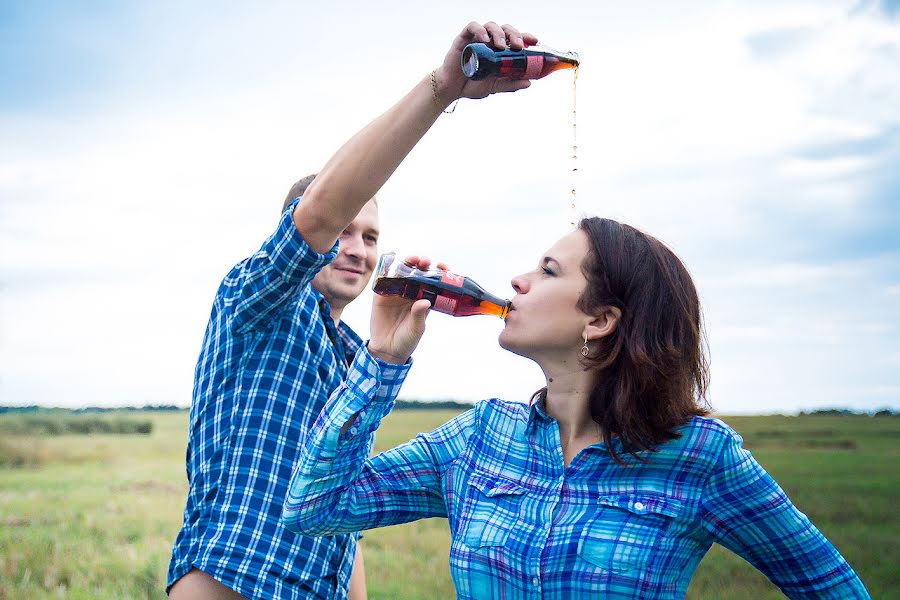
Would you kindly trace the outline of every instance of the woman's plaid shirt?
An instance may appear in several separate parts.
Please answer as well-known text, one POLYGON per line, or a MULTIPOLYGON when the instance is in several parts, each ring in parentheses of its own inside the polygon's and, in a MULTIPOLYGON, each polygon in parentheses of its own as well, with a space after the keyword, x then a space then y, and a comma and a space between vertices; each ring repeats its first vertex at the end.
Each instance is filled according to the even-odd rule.
POLYGON ((345 598, 356 547, 356 534, 324 538, 299 536, 280 525, 282 503, 302 441, 330 394, 346 376, 348 362, 362 342, 345 324, 335 327, 326 302, 310 283, 315 274, 336 256, 337 244, 327 256, 312 252, 297 231, 290 216, 295 202, 284 212, 278 228, 257 253, 235 266, 223 281, 216 296, 196 370, 186 464, 189 489, 182 525, 175 542, 168 573, 168 587, 195 566, 248 598, 284 599, 345 598))
POLYGON ((489 399, 433 431, 368 460, 376 428, 392 406, 408 368, 375 361, 364 348, 358 352, 346 382, 333 395, 313 427, 292 480, 283 518, 287 527, 315 536, 362 530, 431 517, 448 517, 452 539, 449 568, 460 600, 597 598, 646 600, 684 598, 693 572, 714 541, 747 559, 791 598, 841 599, 870 597, 851 567, 745 449, 740 436, 719 420, 697 417, 679 429, 681 438, 658 446, 646 465, 630 458, 624 467, 613 462, 604 443, 588 447, 564 468, 558 424, 539 407, 489 399), (357 412, 358 418, 342 436, 341 427, 357 412))

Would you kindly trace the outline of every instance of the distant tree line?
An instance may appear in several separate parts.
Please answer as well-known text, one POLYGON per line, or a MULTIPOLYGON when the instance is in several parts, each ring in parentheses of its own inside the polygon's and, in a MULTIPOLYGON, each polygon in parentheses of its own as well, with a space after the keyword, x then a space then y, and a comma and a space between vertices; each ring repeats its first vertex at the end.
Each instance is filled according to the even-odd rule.
POLYGON ((415 400, 397 400, 395 404, 395 409, 421 409, 446 410, 450 409, 463 411, 472 408, 473 404, 460 401, 450 400, 431 401, 415 400))
POLYGON ((127 406, 129 407, 98 407, 94 406, 77 408, 48 407, 35 405, 30 405, 26 406, 0 406, 0 414, 9 413, 36 413, 49 412, 72 413, 78 414, 83 413, 137 412, 143 412, 147 411, 154 412, 177 411, 187 410, 187 408, 174 405, 150 405, 139 407, 127 406))
MULTIPOLYGON (((67 408, 51 408, 34 405, 26 406, 0 406, 0 414, 9 413, 13 414, 46 413, 72 413, 76 414, 91 413, 136 412, 165 412, 186 411, 187 408, 174 405, 149 405, 141 407, 87 407, 71 409, 67 408)), ((404 400, 396 400, 395 409, 403 410, 407 409, 458 410, 462 411, 472 408, 472 403, 448 399, 435 401, 410 399, 404 400)), ((900 410, 889 408, 884 408, 874 411, 863 411, 844 408, 824 408, 800 412, 799 416, 849 416, 894 417, 900 415, 900 410)))
POLYGON ((829 408, 825 409, 818 409, 810 411, 800 411, 799 416, 858 416, 881 417, 895 417, 900 415, 900 411, 889 408, 884 408, 873 412, 869 411, 857 411, 844 408, 829 408))
MULTIPOLYGON (((155 412, 178 411, 184 411, 188 408, 172 405, 151 405, 140 407, 96 407, 68 408, 46 407, 35 405, 27 406, 0 406, 0 414, 9 413, 44 413, 48 412, 71 413, 79 414, 84 413, 138 412, 151 411, 155 412)), ((435 401, 413 400, 397 400, 395 409, 424 409, 445 410, 449 409, 464 410, 471 408, 474 404, 447 399, 435 401)))

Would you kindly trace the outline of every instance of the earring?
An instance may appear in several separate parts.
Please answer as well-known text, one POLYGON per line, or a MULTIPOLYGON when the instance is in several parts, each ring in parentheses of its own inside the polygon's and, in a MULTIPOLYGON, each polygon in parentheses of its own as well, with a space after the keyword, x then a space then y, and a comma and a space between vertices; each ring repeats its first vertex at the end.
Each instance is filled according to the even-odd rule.
POLYGON ((581 353, 583 357, 587 357, 589 354, 589 349, 587 345, 587 336, 585 332, 584 335, 584 343, 581 349, 581 353))

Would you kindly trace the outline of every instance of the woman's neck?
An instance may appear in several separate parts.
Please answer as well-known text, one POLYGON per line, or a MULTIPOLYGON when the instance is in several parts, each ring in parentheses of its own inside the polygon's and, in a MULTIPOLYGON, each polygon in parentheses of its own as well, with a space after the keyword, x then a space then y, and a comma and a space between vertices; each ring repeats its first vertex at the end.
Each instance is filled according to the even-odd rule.
POLYGON ((590 392, 594 382, 594 376, 577 363, 574 368, 557 368, 545 371, 547 382, 547 393, 545 403, 545 410, 549 416, 555 419, 559 425, 561 442, 564 450, 574 447, 583 447, 603 440, 599 428, 590 413, 589 402, 590 392))

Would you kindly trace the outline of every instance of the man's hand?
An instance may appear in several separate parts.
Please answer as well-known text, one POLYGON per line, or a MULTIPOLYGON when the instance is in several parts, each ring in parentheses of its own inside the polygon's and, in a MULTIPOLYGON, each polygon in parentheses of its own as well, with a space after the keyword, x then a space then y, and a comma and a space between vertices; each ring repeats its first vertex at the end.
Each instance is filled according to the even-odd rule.
POLYGON ((448 104, 459 98, 483 98, 494 93, 515 91, 529 87, 531 83, 529 80, 515 80, 493 77, 477 81, 470 80, 465 77, 460 66, 460 57, 466 45, 477 42, 485 43, 498 50, 520 50, 524 47, 537 44, 537 37, 528 33, 521 33, 511 25, 500 26, 491 21, 483 25, 472 21, 455 39, 441 66, 435 72, 438 96, 448 104))

